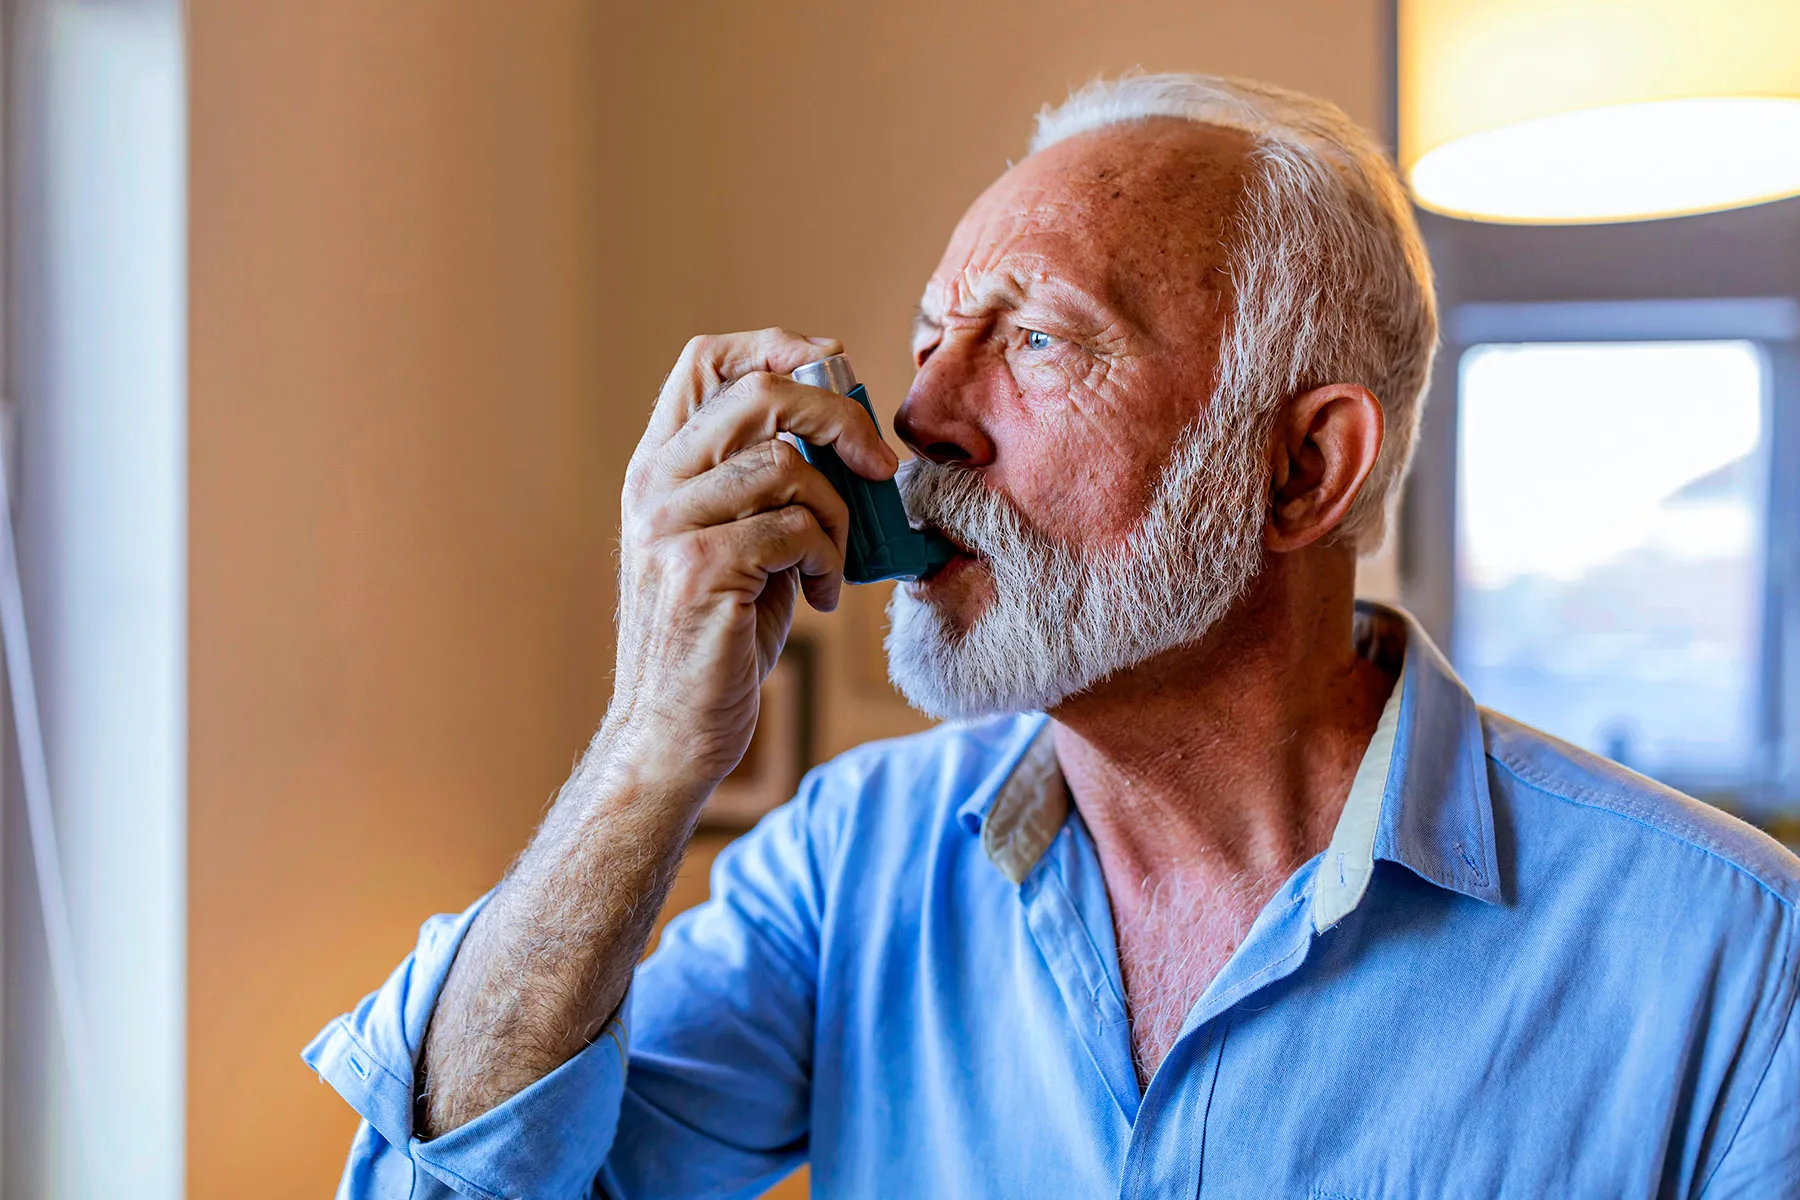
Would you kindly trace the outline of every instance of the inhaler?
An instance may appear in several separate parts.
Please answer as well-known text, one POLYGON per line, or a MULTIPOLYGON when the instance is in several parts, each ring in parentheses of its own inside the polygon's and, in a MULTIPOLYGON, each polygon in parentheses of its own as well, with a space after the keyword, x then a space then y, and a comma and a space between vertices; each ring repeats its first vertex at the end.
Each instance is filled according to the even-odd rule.
MULTIPOLYGON (((847 467, 832 447, 796 439, 804 458, 827 478, 849 508, 849 522, 844 577, 849 583, 866 583, 889 579, 914 580, 954 559, 960 552, 948 539, 933 531, 914 529, 910 524, 894 480, 868 481, 847 467)), ((842 394, 857 402, 880 430, 864 387, 856 379, 846 356, 836 355, 800 367, 791 376, 797 382, 842 394)))

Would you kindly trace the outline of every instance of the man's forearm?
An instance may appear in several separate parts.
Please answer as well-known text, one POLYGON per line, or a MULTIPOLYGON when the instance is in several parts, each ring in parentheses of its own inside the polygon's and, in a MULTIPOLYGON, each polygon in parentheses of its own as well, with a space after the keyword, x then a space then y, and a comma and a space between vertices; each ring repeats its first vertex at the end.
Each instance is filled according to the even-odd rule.
POLYGON ((756 724, 761 686, 780 652, 800 594, 824 611, 834 607, 841 582, 849 510, 824 476, 778 433, 834 446, 849 467, 870 479, 890 479, 898 463, 867 412, 849 398, 787 378, 797 367, 842 349, 835 340, 771 330, 693 339, 670 374, 627 473, 622 499, 617 659, 609 716, 539 832, 465 936, 442 990, 421 1054, 418 1126, 434 1137, 474 1119, 554 1070, 597 1035, 623 999, 704 798, 743 758, 756 724))
POLYGON ((678 867, 702 797, 691 790, 644 786, 619 769, 601 734, 564 788, 540 830, 470 929, 447 977, 421 1053, 420 1137, 437 1137, 493 1108, 561 1065, 597 1036, 620 1004, 678 867))

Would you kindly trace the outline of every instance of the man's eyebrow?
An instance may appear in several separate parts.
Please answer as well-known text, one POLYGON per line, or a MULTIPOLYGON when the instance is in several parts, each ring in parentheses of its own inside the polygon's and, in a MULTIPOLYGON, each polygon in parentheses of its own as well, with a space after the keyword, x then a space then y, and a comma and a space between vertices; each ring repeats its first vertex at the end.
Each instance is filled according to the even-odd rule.
MULTIPOLYGON (((1026 295, 1015 280, 1001 276, 986 276, 966 289, 966 298, 969 302, 961 306, 960 316, 981 317, 1018 307, 1026 295)), ((944 314, 934 314, 927 306, 927 302, 922 302, 916 307, 912 322, 914 336, 938 331, 944 323, 944 314)))
MULTIPOLYGON (((1102 322, 1124 315, 1116 304, 1109 303, 1107 299, 1065 279, 1043 276, 1021 283, 1018 279, 1005 276, 995 276, 981 280, 968 290, 972 293, 959 315, 967 317, 986 317, 1027 307, 1034 301, 1061 301, 1081 311, 1086 317, 1102 322)), ((916 307, 911 324, 914 340, 939 332, 944 324, 944 317, 931 311, 924 302, 916 307)))
POLYGON ((1059 302, 1078 310, 1087 318, 1103 320, 1119 315, 1118 306, 1105 297, 1064 279, 1048 277, 1036 281, 1026 289, 1021 306, 1037 301, 1059 302))

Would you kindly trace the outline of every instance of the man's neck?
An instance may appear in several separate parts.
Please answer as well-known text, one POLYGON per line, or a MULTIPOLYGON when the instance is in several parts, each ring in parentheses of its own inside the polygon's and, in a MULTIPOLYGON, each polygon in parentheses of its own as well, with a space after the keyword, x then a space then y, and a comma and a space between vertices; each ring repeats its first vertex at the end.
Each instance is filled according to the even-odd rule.
POLYGON ((1173 1044, 1188 1012, 1241 942, 1256 915, 1295 868, 1326 846, 1394 681, 1354 646, 1354 563, 1346 555, 1320 551, 1273 564, 1239 605, 1201 643, 1146 664, 1064 704, 1053 713, 1056 750, 1065 779, 1094 841, 1109 894, 1139 1082, 1145 1086, 1173 1044))
POLYGON ((1354 648, 1354 562, 1315 561, 1303 564, 1271 563, 1250 594, 1199 643, 1140 666, 1061 706, 1054 714, 1057 754, 1071 792, 1096 842, 1108 876, 1141 881, 1180 867, 1199 867, 1233 877, 1282 878, 1328 843, 1351 781, 1394 681, 1354 648))

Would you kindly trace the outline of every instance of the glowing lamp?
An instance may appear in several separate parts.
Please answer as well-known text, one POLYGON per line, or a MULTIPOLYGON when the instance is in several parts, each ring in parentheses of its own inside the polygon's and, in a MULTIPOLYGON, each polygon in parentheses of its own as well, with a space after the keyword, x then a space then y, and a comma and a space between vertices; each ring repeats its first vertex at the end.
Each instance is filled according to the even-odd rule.
POLYGON ((1506 223, 1591 223, 1648 219, 1732 208, 1800 194, 1800 0, 1399 0, 1400 160, 1419 204, 1452 215, 1506 223))

